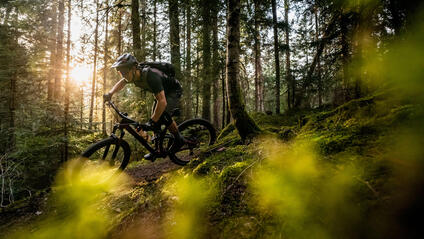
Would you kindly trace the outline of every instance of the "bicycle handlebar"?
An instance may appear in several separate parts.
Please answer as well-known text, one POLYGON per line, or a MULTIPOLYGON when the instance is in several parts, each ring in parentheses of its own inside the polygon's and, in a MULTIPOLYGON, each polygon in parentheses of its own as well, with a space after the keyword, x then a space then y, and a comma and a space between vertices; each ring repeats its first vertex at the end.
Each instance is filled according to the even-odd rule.
POLYGON ((124 123, 134 124, 136 127, 139 126, 141 125, 137 122, 131 119, 126 115, 118 110, 118 109, 114 104, 112 101, 107 101, 105 102, 109 107, 113 108, 114 111, 122 118, 127 122, 124 123))
POLYGON ((114 109, 113 110, 125 121, 122 123, 126 123, 134 125, 136 128, 140 126, 143 131, 152 131, 151 127, 148 126, 144 124, 142 124, 136 121, 131 119, 124 113, 120 112, 113 102, 109 100, 109 101, 104 102, 110 107, 114 109))

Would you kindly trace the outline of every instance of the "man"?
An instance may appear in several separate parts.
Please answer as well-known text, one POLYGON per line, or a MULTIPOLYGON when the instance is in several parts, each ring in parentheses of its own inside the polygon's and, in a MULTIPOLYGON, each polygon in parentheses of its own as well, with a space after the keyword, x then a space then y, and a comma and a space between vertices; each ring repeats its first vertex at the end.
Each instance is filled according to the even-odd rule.
MULTIPOLYGON (((133 83, 138 87, 153 93, 155 97, 155 101, 153 113, 150 119, 145 125, 155 132, 159 131, 161 125, 165 125, 174 136, 175 142, 170 149, 171 153, 175 153, 184 144, 184 139, 178 130, 176 122, 172 119, 171 114, 174 109, 178 106, 182 92, 182 88, 179 82, 173 77, 168 76, 163 72, 155 68, 140 64, 134 56, 128 53, 125 53, 117 59, 111 68, 116 68, 122 78, 119 82, 117 82, 109 92, 103 96, 105 102, 106 101, 110 100, 113 94, 119 91, 128 83, 133 83)), ((148 153, 150 154, 144 155, 145 159, 153 161, 156 159, 156 155, 148 153)))

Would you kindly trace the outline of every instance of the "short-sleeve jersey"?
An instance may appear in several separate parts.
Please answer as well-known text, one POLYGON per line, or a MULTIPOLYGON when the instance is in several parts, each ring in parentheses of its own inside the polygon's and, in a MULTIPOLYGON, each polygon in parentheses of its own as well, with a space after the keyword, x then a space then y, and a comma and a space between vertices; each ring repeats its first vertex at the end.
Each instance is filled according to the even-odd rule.
POLYGON ((139 79, 135 79, 133 83, 138 87, 142 89, 146 90, 155 94, 155 95, 163 90, 165 94, 171 92, 177 92, 182 90, 181 84, 175 78, 169 77, 156 68, 152 68, 148 66, 138 69, 141 71, 141 75, 139 79))

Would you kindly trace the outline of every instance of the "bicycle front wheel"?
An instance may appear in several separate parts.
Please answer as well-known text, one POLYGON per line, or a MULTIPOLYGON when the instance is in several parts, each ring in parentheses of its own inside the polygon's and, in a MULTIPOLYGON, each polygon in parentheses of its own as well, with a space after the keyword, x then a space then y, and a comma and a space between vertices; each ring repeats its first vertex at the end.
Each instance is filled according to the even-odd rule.
POLYGON ((209 146, 215 143, 216 139, 216 132, 213 126, 209 121, 202 119, 192 119, 184 122, 179 125, 178 128, 182 136, 184 136, 186 143, 175 155, 170 155, 170 160, 179 165, 186 165, 191 160, 195 157, 199 155, 199 152, 205 149, 209 146))
POLYGON ((128 164, 130 157, 131 151, 129 146, 127 142, 121 139, 110 137, 93 144, 85 151, 83 152, 81 156, 88 159, 93 162, 108 163, 113 169, 117 171, 121 171, 125 169, 128 164))

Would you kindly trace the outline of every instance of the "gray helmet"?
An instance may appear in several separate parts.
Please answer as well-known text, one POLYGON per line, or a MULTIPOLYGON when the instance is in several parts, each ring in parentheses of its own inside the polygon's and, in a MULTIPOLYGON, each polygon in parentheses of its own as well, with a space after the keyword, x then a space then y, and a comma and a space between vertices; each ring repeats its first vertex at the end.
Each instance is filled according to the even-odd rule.
POLYGON ((113 68, 129 68, 133 66, 138 64, 138 62, 136 58, 132 55, 128 53, 125 53, 117 58, 116 62, 110 67, 113 68))

